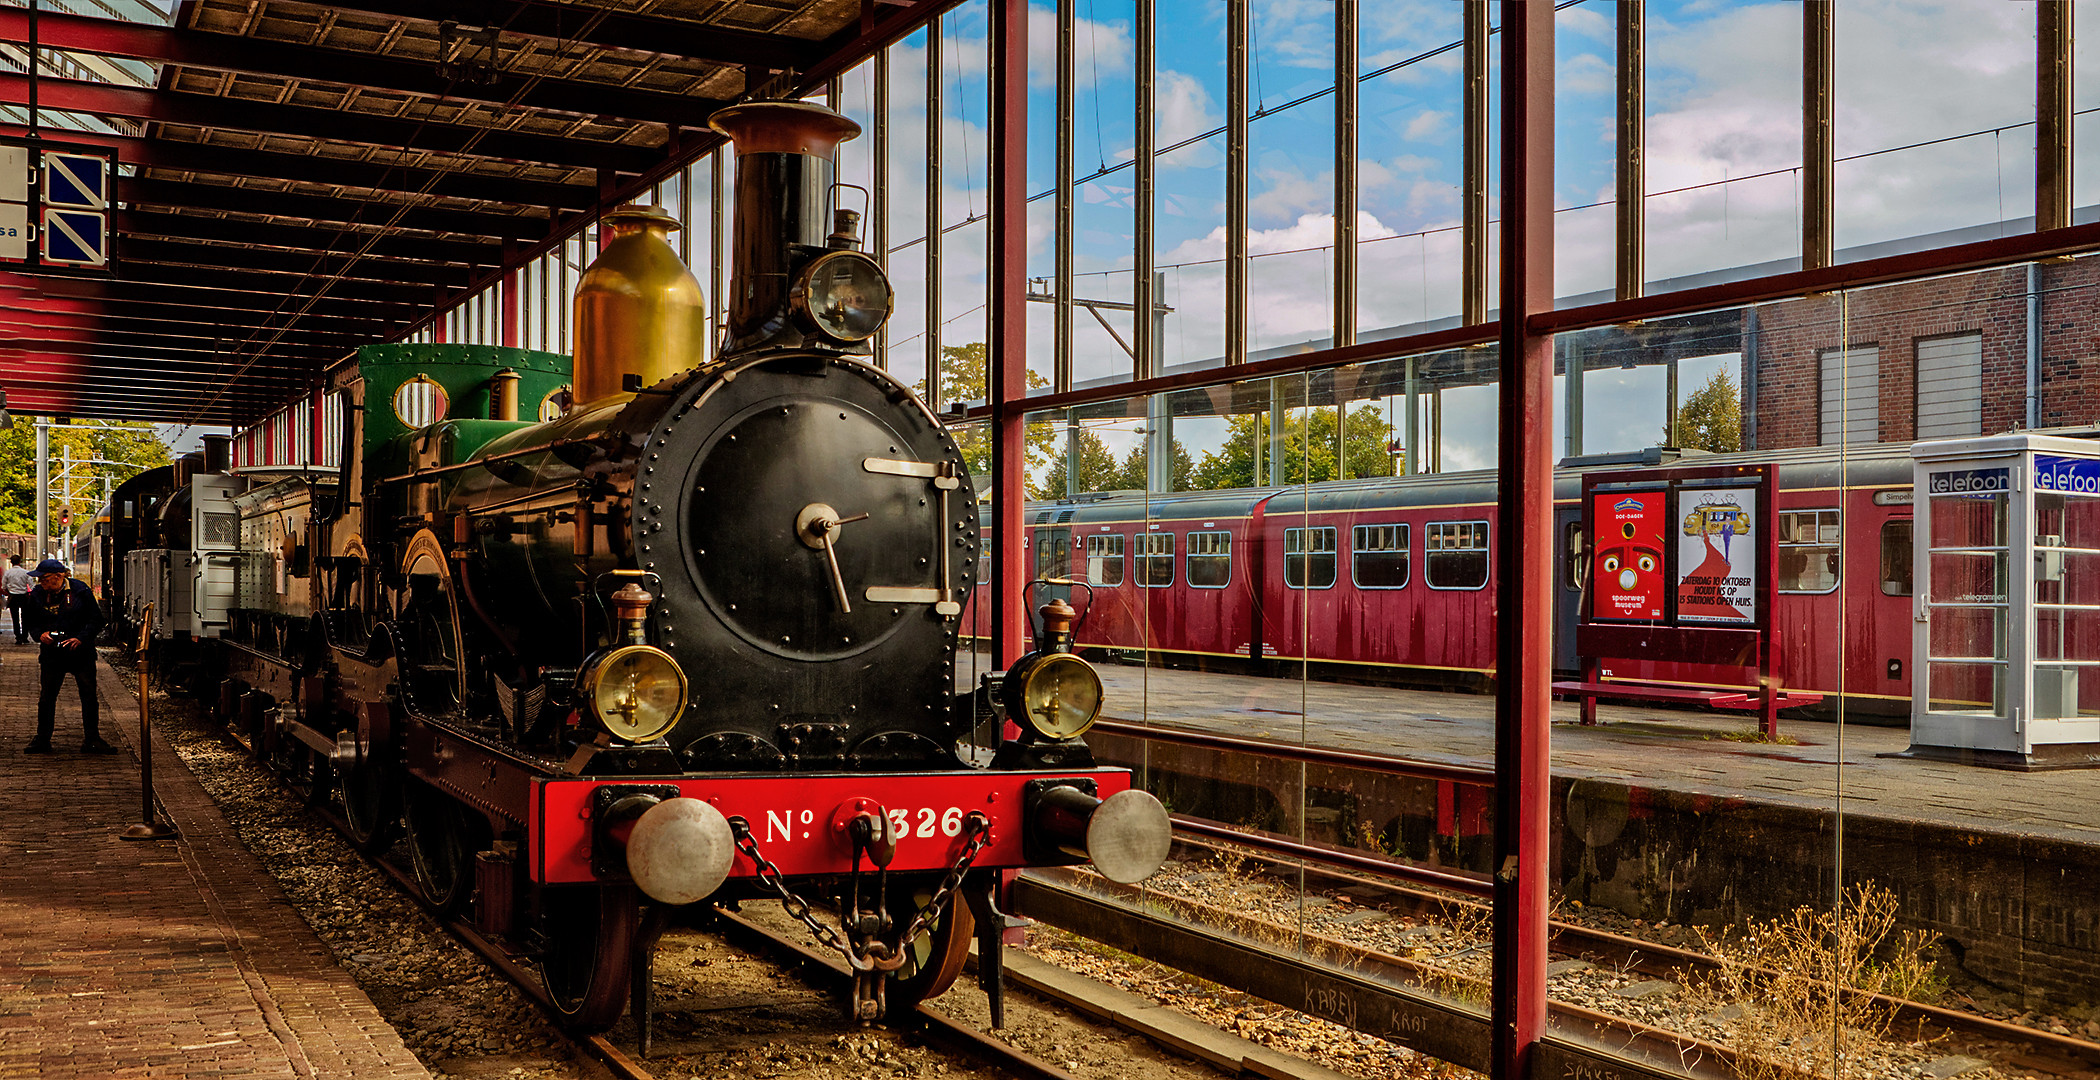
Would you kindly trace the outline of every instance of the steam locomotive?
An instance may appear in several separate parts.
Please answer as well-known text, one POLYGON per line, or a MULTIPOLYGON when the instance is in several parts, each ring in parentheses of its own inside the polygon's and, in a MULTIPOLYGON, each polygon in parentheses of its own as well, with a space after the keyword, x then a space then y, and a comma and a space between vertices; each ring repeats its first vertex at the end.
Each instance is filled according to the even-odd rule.
MULTIPOLYGON (((1103 704, 1099 676, 1070 650, 1069 620, 1054 603, 1035 651, 980 687, 955 686, 962 605, 987 569, 972 482, 954 440, 911 389, 864 360, 894 298, 877 262, 859 250, 857 214, 832 210, 834 148, 859 126, 814 103, 751 101, 712 117, 737 153, 734 288, 716 356, 708 355, 700 287, 664 238, 677 223, 655 208, 624 206, 604 219, 611 238, 578 287, 575 356, 465 345, 368 345, 308 398, 177 468, 151 528, 123 555, 118 614, 139 621, 154 602, 161 663, 211 692, 233 732, 315 802, 337 803, 345 832, 367 852, 402 843, 421 896, 539 967, 547 997, 573 1027, 607 1028, 631 1001, 646 1033, 649 951, 672 908, 778 898, 857 972, 852 1013, 868 1020, 946 990, 976 938, 984 983, 997 1000, 1001 870, 1085 861, 1118 882, 1156 870, 1171 843, 1166 811, 1121 769, 1097 767, 1082 738, 1103 704), (958 751, 958 741, 991 723, 1011 732, 986 765, 958 751)), ((144 497, 112 513, 148 516, 144 497)))

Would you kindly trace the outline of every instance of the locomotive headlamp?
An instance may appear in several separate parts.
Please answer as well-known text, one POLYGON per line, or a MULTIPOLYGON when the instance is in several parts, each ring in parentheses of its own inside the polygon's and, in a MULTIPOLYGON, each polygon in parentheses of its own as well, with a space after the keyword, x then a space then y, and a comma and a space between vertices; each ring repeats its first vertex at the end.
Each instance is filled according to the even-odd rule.
POLYGON ((1064 652, 1034 653, 1017 661, 1004 680, 1009 715, 1025 724, 1033 733, 1050 740, 1070 740, 1084 734, 1096 721, 1103 705, 1103 684, 1094 667, 1076 655, 1064 652))
POLYGON ((790 292, 790 306, 797 319, 810 329, 841 342, 858 342, 873 336, 890 316, 895 296, 881 268, 871 257, 854 250, 834 250, 814 259, 803 271, 790 292))
POLYGON ((675 660, 661 649, 648 645, 628 644, 600 653, 588 660, 577 678, 579 696, 598 725, 615 738, 632 744, 658 739, 678 722, 687 699, 688 680, 675 660))

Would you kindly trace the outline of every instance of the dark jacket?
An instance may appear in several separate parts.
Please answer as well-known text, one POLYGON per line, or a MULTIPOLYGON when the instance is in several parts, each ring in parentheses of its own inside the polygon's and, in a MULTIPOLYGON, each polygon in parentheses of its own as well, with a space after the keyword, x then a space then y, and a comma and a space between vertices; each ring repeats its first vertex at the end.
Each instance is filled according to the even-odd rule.
POLYGON ((45 663, 91 663, 94 655, 93 644, 104 623, 104 617, 90 587, 84 582, 69 579, 66 588, 57 592, 45 589, 40 584, 27 594, 23 614, 26 627, 32 639, 41 642, 40 660, 45 663), (78 639, 80 645, 61 649, 60 644, 69 639, 78 639), (42 643, 43 635, 48 632, 57 635, 51 643, 42 643))

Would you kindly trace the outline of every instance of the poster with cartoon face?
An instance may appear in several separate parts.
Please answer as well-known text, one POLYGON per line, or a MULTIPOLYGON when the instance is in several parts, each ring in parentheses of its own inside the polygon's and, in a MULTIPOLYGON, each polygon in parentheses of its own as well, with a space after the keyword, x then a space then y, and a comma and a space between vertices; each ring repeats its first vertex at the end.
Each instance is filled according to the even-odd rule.
POLYGON ((1663 618, 1666 589, 1663 558, 1664 552, 1665 492, 1594 493, 1591 520, 1596 533, 1594 544, 1592 619, 1606 621, 1651 621, 1663 618))
POLYGON ((1682 518, 1677 565, 1677 621, 1747 625, 1754 624, 1758 545, 1752 535, 1757 495, 1756 489, 1737 487, 1702 487, 1687 485, 1678 490, 1678 511, 1682 518))

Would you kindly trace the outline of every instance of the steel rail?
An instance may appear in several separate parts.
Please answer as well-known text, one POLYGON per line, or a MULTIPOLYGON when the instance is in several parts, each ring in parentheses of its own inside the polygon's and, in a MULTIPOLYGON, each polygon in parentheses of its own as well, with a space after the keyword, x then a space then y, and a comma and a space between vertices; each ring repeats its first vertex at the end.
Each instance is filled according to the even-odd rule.
MULTIPOLYGON (((1869 996, 1874 1002, 1892 1008, 1898 1021, 1931 1023, 1947 1029, 2013 1043, 2026 1043, 2062 1062, 2061 1076, 2085 1072, 2100 1064, 2100 1043, 2058 1034, 1957 1009, 1878 994, 1869 996)), ((1582 950, 1609 956, 1650 974, 1667 975, 1685 968, 1715 968, 1715 957, 1703 953, 1554 919, 1550 921, 1556 951, 1573 953, 1582 950)), ((1307 878, 1324 877, 1339 886, 1372 886, 1404 900, 1416 911, 1462 901, 1336 870, 1309 874, 1307 878)), ((1390 871, 1375 858, 1333 859, 1331 849, 1308 847, 1292 854, 1315 863, 1391 877, 1390 871)), ((1248 847, 1261 847, 1228 830, 1215 829, 1227 842, 1248 847)), ((1215 846, 1199 840, 1178 842, 1217 851, 1215 846)), ((1297 873, 1304 868, 1293 866, 1287 869, 1297 873)))
MULTIPOLYGON (((1042 1080, 1078 1080, 1073 1074, 944 1015, 922 1001, 908 1019, 934 1039, 1002 1070, 1004 1075, 1042 1080)), ((715 915, 737 935, 781 957, 791 959, 805 970, 821 969, 834 981, 842 984, 851 979, 851 973, 840 964, 836 954, 817 951, 778 934, 740 914, 718 908, 715 915)))

